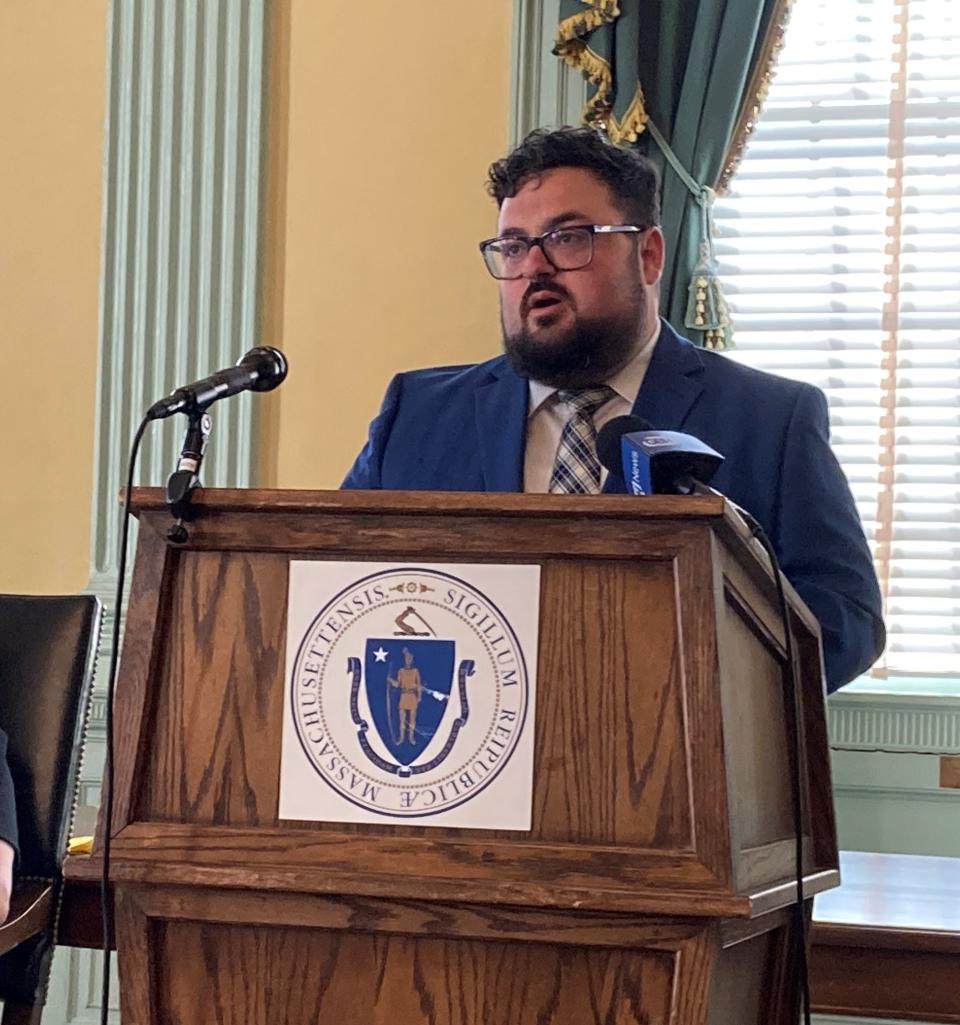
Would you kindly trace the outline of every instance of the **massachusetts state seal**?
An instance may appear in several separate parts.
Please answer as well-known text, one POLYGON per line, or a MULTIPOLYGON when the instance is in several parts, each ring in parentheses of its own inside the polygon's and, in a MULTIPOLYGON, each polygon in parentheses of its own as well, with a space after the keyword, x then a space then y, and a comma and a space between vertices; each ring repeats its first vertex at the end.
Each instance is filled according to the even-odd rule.
POLYGON ((289 682, 291 715, 302 750, 317 775, 343 799, 375 815, 413 819, 432 816, 464 804, 491 785, 510 760, 524 733, 530 697, 530 683, 523 652, 513 628, 493 601, 472 584, 439 568, 393 567, 355 580, 324 604, 299 642, 289 682))

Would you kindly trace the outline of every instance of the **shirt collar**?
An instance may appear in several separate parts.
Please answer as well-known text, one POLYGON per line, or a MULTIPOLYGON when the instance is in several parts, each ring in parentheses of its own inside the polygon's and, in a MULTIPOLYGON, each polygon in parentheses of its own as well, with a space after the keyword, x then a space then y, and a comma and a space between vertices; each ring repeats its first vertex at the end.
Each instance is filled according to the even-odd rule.
MULTIPOLYGON (((658 317, 655 330, 651 336, 624 367, 604 383, 610 387, 632 408, 635 402, 647 368, 651 360, 655 346, 660 336, 662 324, 658 317)), ((531 379, 528 383, 529 387, 528 418, 536 414, 545 403, 552 399, 557 392, 556 388, 531 379)))

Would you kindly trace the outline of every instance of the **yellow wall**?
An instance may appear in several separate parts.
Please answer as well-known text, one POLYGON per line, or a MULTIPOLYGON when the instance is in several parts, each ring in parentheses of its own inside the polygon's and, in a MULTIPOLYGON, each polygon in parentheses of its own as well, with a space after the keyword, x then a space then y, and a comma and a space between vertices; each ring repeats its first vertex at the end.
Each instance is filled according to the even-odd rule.
POLYGON ((262 480, 284 487, 336 487, 358 450, 390 376, 399 369, 483 359, 500 349, 495 285, 484 270, 475 243, 493 232, 497 210, 484 191, 486 168, 507 147, 511 0, 484 0, 480 3, 396 3, 392 0, 337 5, 336 14, 313 0, 295 0, 277 16, 274 28, 267 250, 265 341, 283 346, 290 360, 290 376, 267 407, 262 480))
MULTIPOLYGON (((360 445, 391 373, 414 366, 482 359, 499 348, 495 285, 485 275, 474 244, 494 227, 495 209, 483 190, 486 167, 507 145, 511 0, 485 0, 480 4, 397 4, 388 0, 338 6, 336 17, 315 0, 276 0, 271 9, 268 180, 265 232, 264 341, 284 346, 292 365, 288 382, 265 402, 260 480, 283 487, 335 487, 360 445)), ((88 581, 97 350, 101 190, 108 0, 63 5, 58 0, 0 1, 0 350, 5 370, 1 421, 6 447, 0 502, 0 591, 48 592, 81 590, 88 581)))
POLYGON ((0 5, 0 352, 4 372, 0 421, 5 448, 0 501, 0 591, 51 592, 81 590, 88 581, 93 429, 97 343, 101 172, 104 115, 107 0, 65 4, 60 0, 4 0, 0 5))

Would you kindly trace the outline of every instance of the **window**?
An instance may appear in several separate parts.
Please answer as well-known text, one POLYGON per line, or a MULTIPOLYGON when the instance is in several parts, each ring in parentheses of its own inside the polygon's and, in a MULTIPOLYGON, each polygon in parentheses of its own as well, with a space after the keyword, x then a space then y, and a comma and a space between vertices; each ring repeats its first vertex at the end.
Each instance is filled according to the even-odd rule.
POLYGON ((847 472, 874 552, 886 604, 889 647, 872 674, 892 680, 910 678, 960 679, 960 60, 960 4, 953 0, 796 0, 775 76, 759 122, 729 192, 715 206, 717 253, 735 327, 734 359, 821 386, 830 401, 834 448, 847 472))

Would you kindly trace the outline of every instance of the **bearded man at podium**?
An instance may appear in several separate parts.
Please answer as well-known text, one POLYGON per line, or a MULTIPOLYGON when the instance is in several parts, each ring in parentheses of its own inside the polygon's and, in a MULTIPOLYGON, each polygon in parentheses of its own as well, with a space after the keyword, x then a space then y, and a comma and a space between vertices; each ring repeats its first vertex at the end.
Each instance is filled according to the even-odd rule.
POLYGON ((498 234, 479 245, 488 271, 498 281, 504 354, 483 363, 399 373, 391 382, 365 445, 345 479, 343 487, 419 490, 581 493, 625 491, 624 480, 602 470, 596 452, 596 431, 615 416, 632 413, 659 429, 691 433, 726 457, 711 484, 757 519, 773 542, 782 570, 821 623, 828 690, 834 690, 864 672, 878 657, 885 642, 880 593, 870 554, 847 481, 829 445, 827 401, 817 388, 742 366, 723 355, 694 346, 658 316, 659 284, 664 261, 656 169, 635 151, 610 144, 591 128, 554 131, 538 130, 490 169, 488 186, 499 207, 498 234))

